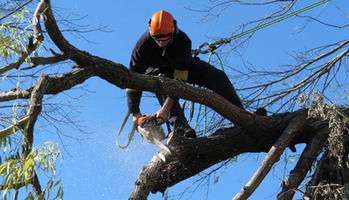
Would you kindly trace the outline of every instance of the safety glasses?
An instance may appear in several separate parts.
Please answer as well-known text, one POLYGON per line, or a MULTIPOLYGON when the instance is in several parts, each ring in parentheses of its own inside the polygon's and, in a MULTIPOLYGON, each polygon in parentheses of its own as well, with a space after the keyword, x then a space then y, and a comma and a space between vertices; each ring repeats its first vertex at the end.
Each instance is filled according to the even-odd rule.
POLYGON ((172 33, 170 33, 165 35, 163 34, 156 34, 150 36, 155 40, 160 41, 164 41, 168 40, 172 37, 172 33))

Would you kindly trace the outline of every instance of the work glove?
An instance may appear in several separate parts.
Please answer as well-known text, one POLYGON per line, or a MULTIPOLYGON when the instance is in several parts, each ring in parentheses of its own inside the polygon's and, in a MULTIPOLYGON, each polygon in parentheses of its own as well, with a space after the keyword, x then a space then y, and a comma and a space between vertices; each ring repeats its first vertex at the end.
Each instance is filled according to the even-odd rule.
POLYGON ((188 79, 188 70, 179 70, 175 69, 173 73, 173 76, 174 78, 178 78, 184 81, 187 81, 188 79))

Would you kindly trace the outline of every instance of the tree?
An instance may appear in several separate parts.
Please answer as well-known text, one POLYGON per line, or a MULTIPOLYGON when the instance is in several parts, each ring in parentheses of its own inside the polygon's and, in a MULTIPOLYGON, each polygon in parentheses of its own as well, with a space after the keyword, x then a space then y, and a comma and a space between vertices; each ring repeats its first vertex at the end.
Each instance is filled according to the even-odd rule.
MULTIPOLYGON (((115 86, 123 89, 127 87, 155 92, 162 92, 205 105, 234 124, 227 128, 214 129, 210 135, 191 140, 174 136, 167 144, 173 151, 171 155, 161 150, 162 160, 157 156, 145 167, 136 182, 130 199, 146 199, 150 192, 163 192, 168 188, 181 181, 198 173, 215 164, 232 158, 246 152, 269 152, 261 166, 252 178, 234 199, 247 199, 270 170, 272 165, 279 160, 282 153, 287 147, 295 151, 295 144, 305 143, 306 147, 302 152, 296 166, 291 172, 288 180, 281 185, 283 189, 278 196, 279 199, 291 199, 301 183, 306 180, 306 175, 313 167, 317 167, 308 183, 303 197, 314 199, 347 197, 348 170, 347 157, 347 149, 348 107, 337 105, 328 106, 325 102, 328 87, 334 83, 343 83, 337 79, 340 71, 345 71, 345 59, 348 55, 348 39, 334 44, 312 49, 294 57, 300 61, 296 66, 289 66, 288 70, 282 72, 272 71, 262 71, 251 68, 250 76, 256 79, 263 76, 262 82, 240 89, 250 93, 248 105, 257 105, 261 103, 276 111, 272 116, 262 117, 250 112, 239 109, 221 97, 205 89, 199 88, 169 78, 145 76, 130 72, 125 66, 91 54, 77 48, 65 39, 57 24, 50 1, 42 0, 37 6, 33 15, 32 36, 28 31, 28 26, 22 26, 24 17, 27 11, 23 9, 26 4, 21 2, 13 8, 9 9, 12 4, 5 3, 0 6, 6 13, 1 19, 8 19, 8 22, 2 24, 1 56, 7 64, 0 69, 3 78, 12 79, 6 73, 16 70, 34 84, 24 88, 25 84, 14 84, 14 89, 5 91, 0 96, 0 101, 8 103, 1 107, 2 130, 0 131, 1 147, 12 149, 2 156, 0 170, 3 182, 0 188, 4 190, 15 190, 16 194, 20 188, 31 185, 33 194, 29 193, 39 199, 50 198, 50 194, 56 186, 57 198, 63 195, 60 183, 54 179, 55 163, 61 153, 51 143, 46 147, 33 147, 33 139, 37 129, 37 122, 42 113, 46 96, 60 94, 82 83, 92 77, 98 77, 115 86), (57 72, 57 74, 36 76, 39 72, 36 67, 42 65, 53 65, 68 60, 73 61, 74 67, 66 72, 57 72), (40 24, 44 24, 48 36, 60 51, 59 53, 51 51, 53 55, 48 57, 40 57, 35 55, 45 38, 40 24), (42 168, 52 174, 44 189, 36 172, 42 168), (293 76, 298 82, 284 88, 275 90, 269 88, 293 76), (25 74, 22 66, 25 61, 31 64, 29 68, 35 71, 29 75, 25 74), (312 71, 302 80, 296 78, 307 70, 312 71), (294 110, 298 98, 303 105, 302 109, 294 110), (268 91, 272 91, 267 95, 257 91, 268 91), (282 102, 280 106, 276 106, 275 102, 282 102), (279 112, 285 108, 288 112, 279 112), (267 76, 274 76, 271 80, 267 76)), ((241 32, 239 46, 252 37, 255 31, 266 26, 266 22, 279 22, 288 17, 304 17, 310 20, 318 20, 307 16, 302 16, 298 11, 291 11, 296 1, 285 3, 283 8, 272 15, 244 26, 257 24, 256 28, 241 32), (247 38, 241 38, 245 34, 247 38)), ((232 52, 227 44, 234 38, 230 37, 208 45, 211 51, 223 46, 232 52)), ((216 5, 228 6, 237 2, 231 1, 216 5)), ((207 16, 211 16, 213 9, 209 9, 207 16)), ((321 4, 328 2, 320 0, 321 4)))

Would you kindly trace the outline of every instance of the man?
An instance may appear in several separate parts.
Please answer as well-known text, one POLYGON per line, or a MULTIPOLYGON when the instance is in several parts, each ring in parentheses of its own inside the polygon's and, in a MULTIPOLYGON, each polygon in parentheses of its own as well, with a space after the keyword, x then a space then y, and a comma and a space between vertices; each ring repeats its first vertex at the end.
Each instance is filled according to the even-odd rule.
MULTIPOLYGON (((132 52, 130 64, 130 70, 138 73, 152 75, 157 75, 161 74, 167 77, 174 78, 178 78, 184 81, 208 88, 220 95, 235 105, 243 109, 243 107, 235 90, 225 73, 217 69, 206 62, 202 61, 198 58, 192 58, 191 51, 192 50, 191 41, 187 35, 177 27, 176 21, 171 14, 163 10, 155 13, 149 21, 149 30, 143 34, 136 44, 132 52)), ((161 94, 156 95, 162 107, 154 114, 165 121, 169 120, 174 127, 176 133, 186 137, 196 137, 196 133, 188 124, 183 111, 178 102, 178 98, 173 97, 161 94)), ((142 115, 139 108, 142 92, 127 88, 127 101, 129 110, 133 115, 132 122, 136 122, 142 115)))

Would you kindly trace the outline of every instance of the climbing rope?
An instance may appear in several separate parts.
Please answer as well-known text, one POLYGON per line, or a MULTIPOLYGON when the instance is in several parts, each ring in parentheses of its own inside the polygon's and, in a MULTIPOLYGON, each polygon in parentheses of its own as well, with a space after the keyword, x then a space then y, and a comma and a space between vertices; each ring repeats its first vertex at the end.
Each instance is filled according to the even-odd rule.
MULTIPOLYGON (((193 57, 197 57, 200 54, 209 54, 208 57, 208 63, 212 62, 211 61, 212 55, 216 56, 220 64, 222 71, 225 72, 223 63, 218 53, 214 51, 219 48, 225 44, 229 43, 233 40, 240 38, 248 34, 256 32, 256 31, 274 24, 282 21, 296 15, 326 3, 330 1, 331 0, 322 0, 317 2, 316 2, 298 10, 291 12, 280 17, 265 23, 260 24, 257 26, 248 30, 244 31, 240 33, 224 39, 220 39, 210 43, 206 42, 203 43, 198 47, 194 50, 192 50, 192 53, 193 57)), ((204 122, 203 133, 207 132, 206 131, 207 121, 207 109, 205 105, 204 112, 204 122)), ((202 105, 200 104, 199 108, 198 113, 194 127, 195 130, 198 125, 199 123, 199 117, 201 114, 202 105)), ((192 120, 193 116, 194 105, 192 105, 191 107, 190 116, 191 114, 190 120, 191 118, 192 120)), ((250 106, 248 108, 257 109, 250 106)), ((241 99, 240 100, 242 103, 241 99)))
POLYGON ((228 38, 216 40, 216 41, 209 43, 205 42, 202 44, 196 49, 192 51, 193 55, 196 56, 200 54, 205 54, 209 53, 211 54, 213 53, 215 49, 217 49, 223 45, 231 42, 231 41, 251 33, 253 33, 256 31, 266 27, 282 21, 286 19, 299 14, 308 10, 326 3, 330 1, 331 0, 321 0, 298 10, 291 12, 280 17, 265 23, 263 23, 255 27, 232 36, 228 38))

